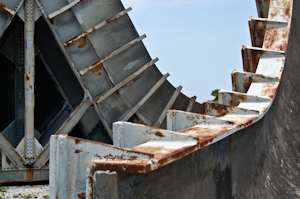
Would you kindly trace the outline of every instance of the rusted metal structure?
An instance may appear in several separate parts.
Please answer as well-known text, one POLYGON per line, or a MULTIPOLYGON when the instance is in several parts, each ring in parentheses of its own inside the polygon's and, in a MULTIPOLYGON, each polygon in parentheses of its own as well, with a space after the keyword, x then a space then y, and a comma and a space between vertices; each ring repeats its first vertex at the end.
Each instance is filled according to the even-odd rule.
POLYGON ((176 110, 167 110, 167 130, 143 125, 120 121, 113 124, 113 145, 102 144, 64 135, 51 136, 50 181, 50 196, 54 198, 128 198, 286 198, 299 198, 300 182, 298 174, 299 166, 299 128, 297 122, 300 110, 298 94, 294 91, 299 83, 299 36, 300 23, 298 14, 300 10, 300 2, 289 0, 256 0, 259 18, 249 18, 249 24, 253 47, 242 47, 242 54, 244 62, 244 72, 232 71, 232 83, 233 91, 220 90, 219 95, 220 104, 202 103, 202 114, 176 110))
POLYGON ((138 35, 127 14, 131 9, 125 9, 119 0, 104 1, 100 0, 61 0, 9 1, 1 0, 2 18, 1 57, 7 68, 3 76, 7 85, 6 110, 1 114, 5 121, 0 142, 2 153, 1 182, 16 181, 31 181, 48 179, 48 163, 50 150, 50 198, 140 198, 144 196, 151 198, 277 198, 291 198, 299 197, 300 182, 298 177, 299 161, 297 146, 299 139, 297 121, 291 119, 298 117, 300 111, 299 102, 294 90, 298 83, 298 38, 300 2, 290 0, 256 0, 259 17, 248 19, 253 47, 243 47, 244 72, 233 71, 232 76, 233 91, 219 91, 220 104, 209 103, 199 104, 180 93, 181 87, 175 88, 166 80, 168 74, 162 76, 154 64, 158 59, 151 59, 141 41, 145 36, 138 35), (37 87, 42 86, 49 88, 46 93, 37 87), (34 26, 35 38, 31 37, 34 26))
POLYGON ((300 27, 299 17, 300 5, 299 1, 285 0, 276 0, 264 1, 256 0, 259 18, 249 18, 249 24, 253 47, 242 47, 242 54, 244 62, 244 72, 233 70, 232 75, 232 83, 233 91, 220 90, 219 95, 220 105, 208 102, 201 105, 202 114, 175 110, 167 110, 167 130, 120 121, 113 124, 113 145, 100 144, 64 135, 52 136, 51 140, 50 177, 50 197, 64 198, 66 196, 73 198, 140 198, 144 196, 148 198, 279 198, 299 198, 300 181, 298 176, 299 164, 299 128, 296 122, 300 112, 299 101, 296 93, 299 82, 299 39, 298 34, 300 27))
POLYGON ((201 105, 195 101, 195 97, 189 98, 180 92, 182 87, 174 88, 167 80, 169 74, 162 75, 155 65, 158 59, 151 59, 142 42, 146 35, 139 36, 127 14, 132 8, 125 9, 119 0, 104 1, 100 0, 0 0, 0 57, 1 61, 0 134, 0 147, 2 152, 0 178, 0 183, 49 180, 49 140, 51 135, 66 134, 85 139, 111 144, 113 139, 112 124, 117 121, 129 121, 157 127, 166 128, 166 119, 167 110, 172 109, 191 111, 201 113, 201 105))

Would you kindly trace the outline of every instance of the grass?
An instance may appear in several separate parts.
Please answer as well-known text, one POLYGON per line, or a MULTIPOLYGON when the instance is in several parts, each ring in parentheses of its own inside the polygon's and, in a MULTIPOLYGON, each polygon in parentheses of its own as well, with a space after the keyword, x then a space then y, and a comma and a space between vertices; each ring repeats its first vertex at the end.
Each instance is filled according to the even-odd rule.
POLYGON ((213 103, 219 103, 219 100, 214 100, 213 103))
POLYGON ((19 193, 20 194, 13 195, 13 198, 19 198, 28 199, 32 199, 37 198, 37 196, 33 194, 31 194, 23 195, 19 193))
POLYGON ((1 185, 0 190, 0 192, 6 192, 8 188, 9 187, 2 187, 1 185))

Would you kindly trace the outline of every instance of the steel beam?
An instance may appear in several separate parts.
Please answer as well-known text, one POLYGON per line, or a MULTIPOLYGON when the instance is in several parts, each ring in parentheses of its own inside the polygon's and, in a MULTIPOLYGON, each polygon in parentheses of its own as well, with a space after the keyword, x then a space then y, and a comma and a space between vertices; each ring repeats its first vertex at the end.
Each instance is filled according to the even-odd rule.
POLYGON ((154 126, 157 127, 159 127, 165 118, 167 114, 167 111, 172 107, 178 96, 179 95, 182 88, 182 86, 178 86, 180 87, 177 87, 173 95, 169 101, 167 105, 161 114, 154 126))
MULTIPOLYGON (((77 124, 90 107, 91 107, 92 103, 89 97, 85 96, 85 97, 81 103, 71 114, 69 117, 61 126, 57 131, 55 134, 55 135, 66 134, 70 133, 70 132, 77 124)), ((41 152, 35 159, 35 162, 33 166, 35 168, 40 168, 44 166, 48 160, 49 158, 49 141, 41 152)))
POLYGON ((17 151, 4 136, 1 132, 0 135, 0 147, 1 149, 6 155, 13 163, 18 169, 24 168, 25 166, 23 165, 27 162, 22 155, 17 152, 17 151))
POLYGON ((137 71, 125 79, 115 86, 110 90, 100 97, 94 102, 99 103, 118 90, 134 79, 134 78, 138 76, 151 66, 155 64, 158 60, 158 58, 157 58, 153 60, 152 60, 142 67, 137 71))
POLYGON ((24 80, 25 84, 25 113, 24 126, 26 143, 25 148, 25 155, 26 159, 33 159, 35 155, 34 153, 35 149, 34 132, 34 118, 35 96, 34 92, 35 70, 35 60, 34 37, 35 26, 34 17, 34 0, 26 0, 25 7, 25 32, 24 30, 25 36, 25 76, 24 80))
POLYGON ((16 12, 4 5, 5 4, 0 3, 0 9, 4 10, 4 11, 13 16, 13 14, 14 16, 16 12))
POLYGON ((189 112, 191 112, 193 109, 194 105, 196 101, 196 98, 198 97, 195 96, 190 98, 190 102, 188 106, 186 111, 189 112))
POLYGON ((143 98, 142 100, 137 103, 137 105, 130 110, 129 113, 128 113, 120 120, 124 121, 128 121, 133 114, 150 98, 153 94, 166 80, 169 76, 168 72, 167 74, 162 77, 149 91, 143 98))
POLYGON ((73 7, 83 1, 84 0, 76 0, 72 2, 63 7, 56 11, 50 14, 49 15, 49 19, 51 19, 57 16, 73 7))

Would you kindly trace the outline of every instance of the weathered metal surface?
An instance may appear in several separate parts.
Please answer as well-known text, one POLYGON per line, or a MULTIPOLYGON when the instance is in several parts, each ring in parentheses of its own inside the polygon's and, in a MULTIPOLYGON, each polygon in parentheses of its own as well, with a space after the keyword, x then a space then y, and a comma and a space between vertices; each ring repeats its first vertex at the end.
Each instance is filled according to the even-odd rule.
MULTIPOLYGON (((87 169, 86 184, 81 186, 86 186, 86 193, 78 189, 73 189, 77 195, 84 195, 88 198, 104 197, 127 198, 138 198, 145 195, 154 198, 163 198, 167 197, 180 198, 196 198, 205 196, 205 198, 260 198, 277 197, 280 192, 282 197, 299 197, 299 179, 292 174, 298 170, 299 161, 294 159, 289 161, 296 167, 291 168, 288 164, 284 173, 277 172, 284 167, 284 160, 279 161, 277 154, 288 155, 286 150, 289 144, 283 142, 283 137, 291 144, 297 142, 289 137, 288 129, 293 129, 293 136, 296 136, 297 125, 290 126, 291 121, 282 121, 282 116, 278 113, 283 111, 288 118, 290 113, 297 115, 299 110, 293 99, 285 96, 295 96, 293 87, 287 87, 282 94, 282 84, 286 81, 286 86, 292 83, 299 82, 298 69, 295 63, 299 63, 298 56, 293 53, 298 47, 297 42, 290 43, 292 50, 287 47, 288 42, 295 36, 294 40, 298 40, 297 34, 299 27, 298 17, 295 11, 300 9, 300 4, 294 2, 294 16, 291 36, 289 38, 291 18, 292 1, 284 1, 279 0, 268 3, 269 8, 269 19, 276 20, 285 20, 289 22, 281 27, 273 27, 271 22, 266 25, 263 47, 269 49, 256 48, 244 49, 244 73, 234 73, 233 84, 236 90, 242 90, 246 93, 232 92, 221 90, 219 94, 220 105, 205 102, 202 109, 206 115, 173 110, 168 111, 167 122, 168 131, 161 129, 121 122, 114 124, 114 144, 147 154, 152 154, 151 161, 141 163, 137 158, 132 162, 107 156, 98 158, 88 163, 87 169), (167 187, 171 191, 157 192, 151 190, 151 187, 167 187), (284 65, 288 65, 296 71, 290 70, 282 76, 284 65), (292 109, 287 110, 280 101, 288 102, 292 109), (282 179, 289 183, 285 185, 275 179, 282 179), (274 123, 273 118, 278 118, 278 123, 274 123), (170 179, 167 184, 162 178, 170 179), (267 165, 263 165, 264 159, 267 159, 267 165), (275 116, 269 111, 278 112, 275 116), (293 82, 288 78, 293 75, 293 82), (287 129, 284 136, 282 129, 287 129), (195 177, 195 172, 201 172, 195 177), (132 134, 135 139, 130 139, 132 134), (274 181, 270 181, 271 175, 274 181), (293 178, 292 183, 288 180, 293 178), (192 190, 188 191, 191 186, 192 190)), ((57 141, 58 148, 62 147, 63 151, 69 151, 57 141)), ((290 148, 289 153, 294 153, 294 149, 290 148)), ((259 11, 264 16, 266 11, 259 11)), ((53 195, 59 190, 52 190, 53 195)), ((67 195, 68 191, 59 194, 67 195)), ((76 182, 83 179, 76 178, 76 182)), ((76 165, 71 168, 76 170, 76 165)), ((91 144, 85 142, 87 146, 91 144)))
POLYGON ((126 44, 118 49, 114 51, 110 54, 105 57, 96 63, 88 67, 87 68, 80 71, 80 75, 83 75, 89 71, 90 71, 95 68, 99 66, 109 59, 110 59, 117 55, 126 50, 135 44, 136 44, 142 40, 142 39, 146 38, 146 35, 144 35, 140 37, 135 39, 132 41, 126 44))
POLYGON ((278 77, 265 76, 260 74, 254 73, 244 72, 240 72, 235 70, 231 73, 232 79, 232 90, 236 92, 247 93, 247 92, 249 88, 252 83, 273 82, 275 83, 280 81, 278 77))
POLYGON ((122 163, 127 165, 119 167, 124 171, 128 168, 129 170, 135 167, 138 168, 147 167, 153 158, 153 154, 139 152, 110 145, 85 140, 77 138, 70 137, 63 135, 51 137, 51 142, 50 164, 53 169, 50 170, 50 198, 77 198, 77 194, 85 190, 86 162, 92 161, 96 159, 113 159, 115 163, 120 164, 122 163), (74 160, 78 160, 78 164, 74 165, 70 163, 74 160), (65 183, 67 179, 69 183, 65 183), (81 190, 79 191, 71 191, 73 190, 81 190), (68 192, 68 196, 64 194, 68 192), (129 166, 132 164, 132 168, 129 166))
POLYGON ((34 87, 35 77, 35 61, 34 34, 35 30, 34 15, 34 8, 35 4, 34 0, 25 0, 25 29, 24 33, 25 47, 25 72, 24 76, 25 96, 25 110, 24 112, 25 116, 24 120, 25 142, 26 140, 25 149, 25 158, 31 162, 34 159, 35 155, 34 153, 35 149, 34 126, 34 118, 35 96, 35 91, 34 87))
POLYGON ((127 9, 123 11, 122 11, 116 15, 109 19, 103 22, 88 30, 72 39, 64 43, 65 46, 67 46, 82 38, 86 37, 87 35, 105 26, 105 25, 126 14, 133 9, 131 8, 129 8, 127 9))
POLYGON ((256 4, 258 13, 258 16, 262 18, 268 18, 269 9, 270 1, 272 0, 256 0, 256 4))
POLYGON ((13 10, 7 7, 1 3, 0 4, 0 8, 11 15, 14 15, 15 13, 13 10))
POLYGON ((56 11, 50 14, 49 13, 49 18, 51 19, 64 12, 70 9, 79 3, 83 1, 84 0, 76 0, 72 2, 56 11))
MULTIPOLYGON (((0 0, 0 58, 3 65, 4 81, 9 89, 1 88, 1 104, 7 104, 9 108, 0 113, 0 130, 5 138, 3 142, 7 149, 3 149, 1 169, 26 169, 30 171, 36 168, 45 168, 46 173, 50 150, 48 141, 51 135, 58 134, 66 134, 111 144, 113 140, 112 124, 116 121, 122 120, 164 127, 166 113, 169 108, 201 112, 201 105, 195 102, 188 106, 190 98, 180 93, 181 87, 175 88, 166 80, 169 74, 163 76, 154 64, 159 60, 150 57, 142 41, 145 36, 139 36, 128 15, 131 8, 125 9, 119 0, 110 1, 92 0, 83 1, 63 0, 0 0), (26 159, 21 161, 13 160, 20 155, 26 159), (7 151, 13 157, 7 157, 7 151), (16 154, 9 148, 17 150, 16 154)), ((17 177, 16 181, 26 181, 25 179, 17 177)), ((7 181, 4 174, 0 182, 7 181)), ((40 180, 45 180, 44 175, 40 180)))
POLYGON ((288 26, 288 21, 284 21, 274 20, 263 18, 254 18, 250 17, 248 21, 249 25, 251 38, 252 42, 252 46, 257 47, 262 47, 264 42, 265 34, 267 28, 267 24, 269 28, 270 27, 277 28, 284 27, 288 26))
POLYGON ((138 198, 146 195, 153 198, 263 198, 299 198, 300 183, 298 170, 299 168, 299 147, 297 147, 299 140, 299 127, 297 119, 299 116, 299 101, 298 94, 295 90, 299 84, 299 36, 298 38, 300 19, 297 13, 300 9, 300 5, 299 1, 294 1, 294 13, 292 21, 292 25, 284 72, 282 76, 276 98, 270 108, 261 120, 242 130, 237 133, 171 164, 152 172, 145 174, 130 174, 118 172, 101 172, 93 169, 98 164, 94 162, 89 165, 88 171, 94 171, 87 174, 93 180, 87 192, 87 197, 94 198, 103 194, 114 194, 114 198, 138 198), (106 187, 101 182, 107 182, 106 187), (177 190, 175 191, 165 191, 167 190, 177 190))
MULTIPOLYGON (((244 71, 247 72, 251 72, 256 73, 256 72, 261 56, 265 56, 267 58, 271 58, 275 60, 273 60, 267 59, 271 61, 271 62, 268 61, 267 64, 268 62, 271 66, 274 62, 282 61, 279 59, 284 59, 285 55, 285 52, 281 51, 267 50, 267 49, 252 47, 247 47, 243 46, 242 49, 243 63, 244 71)), ((267 67, 262 67, 265 68, 267 67)))

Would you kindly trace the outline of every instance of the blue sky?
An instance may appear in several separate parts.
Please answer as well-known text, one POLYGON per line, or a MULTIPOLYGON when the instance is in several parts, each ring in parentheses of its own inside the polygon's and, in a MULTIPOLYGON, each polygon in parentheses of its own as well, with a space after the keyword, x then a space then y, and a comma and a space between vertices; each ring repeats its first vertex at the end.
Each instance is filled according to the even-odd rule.
POLYGON ((176 87, 182 85, 183 89, 182 92, 190 97, 196 95, 198 102, 214 99, 210 95, 212 90, 219 88, 220 89, 231 90, 231 73, 233 69, 243 71, 242 64, 241 49, 242 45, 251 46, 248 22, 249 16, 257 17, 257 13, 255 0, 122 0, 125 8, 132 7, 133 9, 129 14, 134 24, 140 35, 145 34, 147 37, 144 42, 152 58, 158 57, 161 60, 156 64, 163 74, 170 73, 169 81, 176 87))

